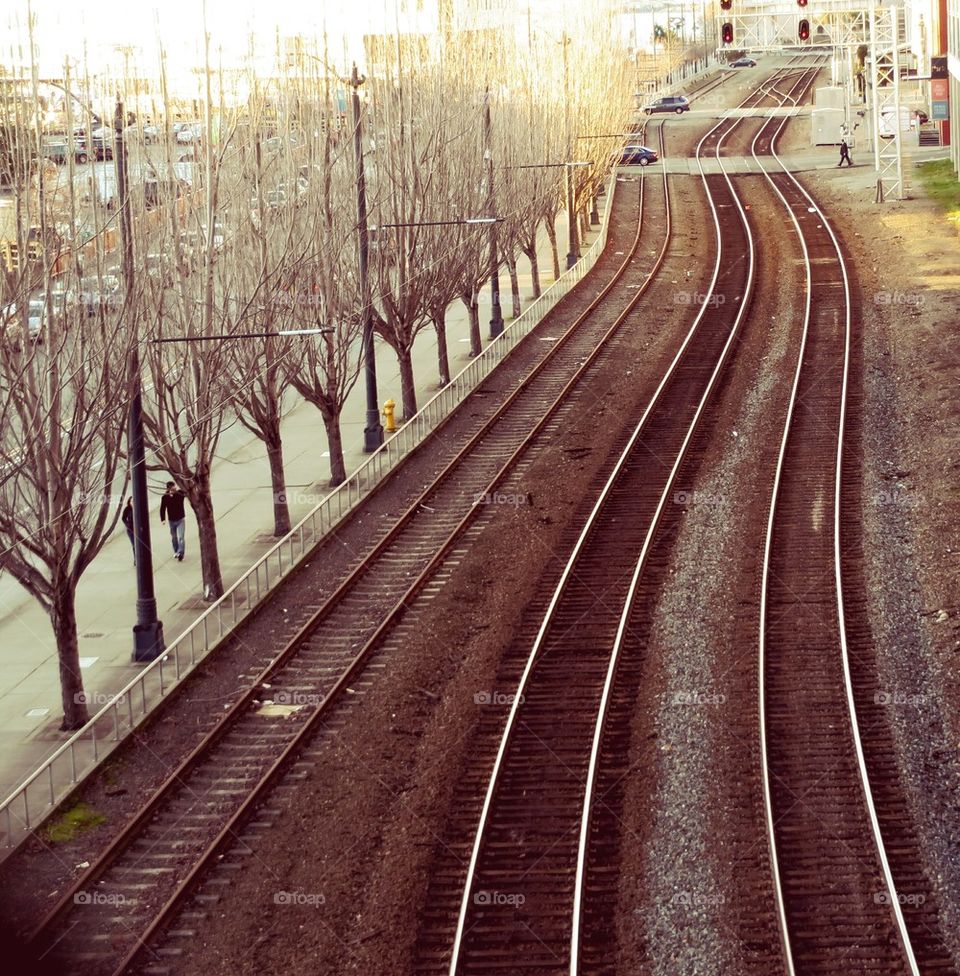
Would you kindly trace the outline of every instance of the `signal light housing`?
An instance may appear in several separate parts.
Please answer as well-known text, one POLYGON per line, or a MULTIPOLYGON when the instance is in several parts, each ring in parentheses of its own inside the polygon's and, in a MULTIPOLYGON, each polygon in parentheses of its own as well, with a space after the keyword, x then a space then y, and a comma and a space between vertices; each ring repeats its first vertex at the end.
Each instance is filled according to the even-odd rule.
POLYGON ((798 36, 801 41, 805 41, 809 39, 810 35, 810 25, 808 20, 804 19, 799 22, 798 29, 798 36))
POLYGON ((723 23, 721 33, 723 44, 732 44, 734 39, 733 25, 730 23, 723 23))
POLYGON ((720 6, 722 10, 730 10, 732 7, 732 0, 720 0, 720 6))
POLYGON ((798 5, 801 7, 806 7, 808 3, 808 0, 797 0, 798 5))

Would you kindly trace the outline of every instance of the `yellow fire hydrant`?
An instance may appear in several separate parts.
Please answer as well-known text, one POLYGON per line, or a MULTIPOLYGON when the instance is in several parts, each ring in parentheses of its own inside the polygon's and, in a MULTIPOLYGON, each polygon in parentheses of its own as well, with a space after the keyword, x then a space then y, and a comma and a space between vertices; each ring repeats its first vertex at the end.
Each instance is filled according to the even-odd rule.
POLYGON ((384 428, 386 433, 394 433, 397 429, 394 415, 396 406, 395 402, 389 398, 384 404, 382 412, 385 422, 384 428))

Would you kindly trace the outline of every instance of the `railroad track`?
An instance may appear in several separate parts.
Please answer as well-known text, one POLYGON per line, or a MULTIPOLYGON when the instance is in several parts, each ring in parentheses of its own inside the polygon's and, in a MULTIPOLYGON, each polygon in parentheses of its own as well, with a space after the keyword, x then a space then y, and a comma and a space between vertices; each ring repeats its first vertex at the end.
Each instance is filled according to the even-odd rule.
MULTIPOLYGON (((492 771, 479 773, 476 763, 460 783, 439 867, 433 873, 418 939, 416 972, 424 975, 515 972, 520 958, 526 973, 615 972, 617 827, 615 785, 623 777, 624 738, 622 722, 606 719, 627 712, 645 637, 645 612, 668 567, 655 542, 658 524, 746 313, 753 283, 754 251, 748 223, 728 177, 704 175, 701 161, 701 176, 712 209, 718 244, 713 282, 691 329, 598 498, 554 591, 534 604, 507 656, 511 673, 519 671, 506 726, 483 715, 475 737, 475 751, 491 755, 492 771)), ((696 157, 715 154, 741 119, 721 120, 700 142, 696 157)))
MULTIPOLYGON (((599 361, 642 292, 622 279, 644 271, 652 275, 662 256, 651 267, 640 246, 646 181, 641 179, 631 244, 615 273, 527 379, 501 405, 363 561, 313 615, 271 664, 116 838, 100 858, 69 889, 32 935, 31 944, 39 953, 67 961, 72 974, 119 972, 148 956, 143 950, 177 913, 208 871, 247 828, 273 816, 267 798, 318 730, 323 727, 347 690, 362 691, 382 664, 371 664, 371 656, 417 598, 429 599, 427 581, 440 582, 452 571, 443 561, 457 553, 482 508, 476 504, 516 468, 593 365, 599 361)), ((154 957, 153 970, 163 970, 163 956, 154 957)), ((176 930, 185 939, 191 929, 176 930)))
MULTIPOLYGON (((760 729, 763 784, 776 904, 787 974, 834 974, 857 972, 921 974, 957 972, 941 937, 936 905, 899 778, 886 701, 876 681, 865 604, 846 605, 845 582, 862 574, 846 547, 858 517, 843 511, 843 471, 851 464, 846 443, 851 343, 858 321, 843 249, 825 214, 797 179, 784 168, 765 175, 792 219, 803 250, 807 279, 802 341, 779 454, 766 532, 760 618, 760 729)), ((787 120, 764 124, 751 146, 754 155, 776 156, 776 142, 787 120)))

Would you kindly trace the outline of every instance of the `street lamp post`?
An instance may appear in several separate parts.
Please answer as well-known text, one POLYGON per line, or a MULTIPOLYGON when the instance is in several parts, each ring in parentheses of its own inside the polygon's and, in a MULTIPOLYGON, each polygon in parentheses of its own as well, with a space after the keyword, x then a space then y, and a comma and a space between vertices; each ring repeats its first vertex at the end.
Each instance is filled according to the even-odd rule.
POLYGON ((574 266, 579 259, 580 255, 578 237, 576 228, 575 203, 575 191, 573 177, 573 167, 569 163, 566 168, 566 203, 568 218, 568 252, 566 258, 566 266, 568 270, 574 266))
MULTIPOLYGON (((567 166, 566 203, 568 222, 568 252, 566 258, 566 266, 568 270, 575 265, 580 256, 578 243, 574 208, 575 198, 572 167, 567 166)), ((562 39, 564 89, 565 133, 568 152, 573 149, 571 138, 569 111, 570 90, 569 81, 569 65, 568 48, 571 40, 565 32, 562 39)))
MULTIPOLYGON (((142 407, 142 388, 138 336, 134 333, 129 360, 129 378, 132 390, 128 426, 128 452, 131 471, 135 569, 137 588, 136 622, 133 628, 134 644, 132 657, 134 662, 152 661, 164 651, 163 625, 158 616, 154 587, 146 472, 145 446, 142 407)), ((118 97, 114 119, 115 139, 114 153, 120 222, 121 266, 126 298, 129 303, 133 295, 133 247, 128 188, 126 152, 123 133, 125 118, 123 103, 118 97)))
POLYGON ((352 106, 354 129, 354 146, 356 166, 357 203, 359 250, 359 270, 361 289, 362 315, 362 337, 366 391, 366 424, 364 430, 364 449, 368 454, 376 451, 384 443, 384 432, 380 417, 378 401, 372 302, 369 278, 369 239, 364 166, 362 122, 359 89, 366 78, 360 76, 354 62, 350 79, 345 79, 352 89, 352 106))
MULTIPOLYGON (((502 314, 500 295, 497 223, 495 219, 490 222, 490 245, 489 268, 491 287, 491 318, 489 324, 489 338, 494 339, 504 332, 504 322, 502 314)), ((494 170, 492 150, 492 128, 490 108, 489 86, 485 90, 484 105, 484 132, 485 156, 487 163, 487 198, 488 216, 494 218, 496 214, 496 206, 494 184, 494 170)))

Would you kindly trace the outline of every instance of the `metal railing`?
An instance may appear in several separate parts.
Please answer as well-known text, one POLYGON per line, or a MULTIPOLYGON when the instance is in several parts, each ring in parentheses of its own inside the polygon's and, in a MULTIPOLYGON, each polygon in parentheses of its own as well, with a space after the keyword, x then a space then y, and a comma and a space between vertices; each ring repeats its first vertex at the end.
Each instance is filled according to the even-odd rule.
MULTIPOLYGON (((574 267, 565 272, 495 339, 340 485, 323 498, 305 517, 256 561, 231 587, 168 646, 165 652, 113 695, 105 696, 102 708, 56 750, 0 805, 5 830, 2 837, 4 856, 25 839, 79 783, 95 769, 211 651, 233 631, 299 563, 331 529, 344 519, 398 463, 420 445, 592 268, 606 244, 616 180, 612 170, 599 234, 574 267)), ((87 704, 100 704, 99 698, 87 704)))

